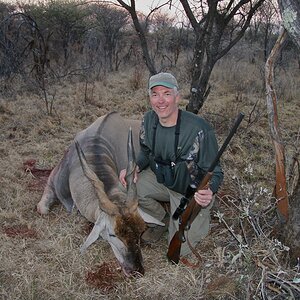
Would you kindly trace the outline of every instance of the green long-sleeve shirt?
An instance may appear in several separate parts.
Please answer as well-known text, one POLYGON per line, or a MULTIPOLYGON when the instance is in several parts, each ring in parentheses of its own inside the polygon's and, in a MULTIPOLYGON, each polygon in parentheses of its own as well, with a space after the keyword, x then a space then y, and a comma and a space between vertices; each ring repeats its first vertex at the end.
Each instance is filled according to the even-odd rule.
MULTIPOLYGON (((175 130, 176 126, 168 127, 162 126, 159 122, 157 123, 158 118, 155 112, 151 110, 145 114, 142 123, 140 133, 140 143, 141 149, 138 155, 137 164, 141 171, 149 166, 155 174, 157 167, 155 159, 159 158, 160 160, 173 162, 175 164, 173 168, 173 175, 174 179, 171 185, 166 186, 171 189, 182 194, 186 192, 188 185, 198 182, 201 174, 206 172, 217 155, 218 150, 218 146, 214 131, 210 125, 202 118, 196 115, 186 111, 181 111, 180 131, 177 150, 176 154, 174 149, 175 139, 175 130), (154 128, 157 122, 156 133, 154 128), (155 147, 153 147, 153 140, 155 143, 155 147), (152 138, 155 132, 155 139, 152 138)), ((223 173, 220 165, 216 165, 210 183, 210 189, 216 193, 223 179, 223 173)))

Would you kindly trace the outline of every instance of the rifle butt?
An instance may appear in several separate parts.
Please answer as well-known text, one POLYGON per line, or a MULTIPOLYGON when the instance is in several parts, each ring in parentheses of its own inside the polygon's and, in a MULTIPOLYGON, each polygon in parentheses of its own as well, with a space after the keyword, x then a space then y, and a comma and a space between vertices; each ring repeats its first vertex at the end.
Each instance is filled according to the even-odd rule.
POLYGON ((180 239, 179 235, 179 231, 177 231, 174 235, 169 245, 168 251, 167 253, 167 257, 171 263, 177 264, 179 263, 181 247, 182 242, 180 239))

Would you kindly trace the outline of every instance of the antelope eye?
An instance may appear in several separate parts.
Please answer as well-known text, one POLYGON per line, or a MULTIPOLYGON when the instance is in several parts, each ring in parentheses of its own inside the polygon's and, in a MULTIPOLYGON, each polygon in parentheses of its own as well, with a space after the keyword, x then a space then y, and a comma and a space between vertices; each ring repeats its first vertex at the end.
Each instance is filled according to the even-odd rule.
POLYGON ((109 234, 110 237, 116 237, 116 235, 114 234, 109 234))

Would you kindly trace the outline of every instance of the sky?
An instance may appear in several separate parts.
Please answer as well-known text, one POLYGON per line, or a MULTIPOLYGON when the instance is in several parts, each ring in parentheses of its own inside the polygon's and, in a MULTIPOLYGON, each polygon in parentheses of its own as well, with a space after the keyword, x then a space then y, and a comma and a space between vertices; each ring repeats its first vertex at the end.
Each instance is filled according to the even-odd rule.
MULTIPOLYGON (((155 7, 158 3, 158 5, 163 3, 167 1, 159 0, 136 0, 136 7, 138 11, 142 11, 142 12, 146 13, 150 11, 151 7, 155 7)), ((126 3, 130 5, 130 0, 122 0, 126 3)), ((110 0, 106 0, 108 1, 110 0)), ((115 0, 114 2, 116 2, 115 0)))
MULTIPOLYGON (((136 7, 137 11, 139 11, 145 14, 147 14, 150 12, 151 8, 153 8, 166 2, 168 1, 166 0, 136 0, 136 7)), ((166 6, 166 8, 162 10, 169 13, 175 10, 174 9, 174 8, 170 10, 169 7, 166 6)), ((18 0, 2 0, 3 2, 12 3, 18 2, 18 0)), ((20 0, 20 2, 33 2, 36 0, 20 0)), ((118 2, 115 0, 102 0, 104 2, 118 2)), ((130 5, 130 0, 122 0, 126 3, 130 5)), ((177 0, 173 0, 173 5, 177 3, 179 1, 177 0)), ((48 0, 43 0, 46 1, 48 0)))
MULTIPOLYGON (((167 2, 167 0, 136 0, 136 7, 137 11, 139 11, 145 14, 147 14, 150 12, 151 8, 153 8, 167 2)), ((165 12, 172 13, 173 10, 174 12, 174 8, 170 10, 168 5, 162 10, 165 12)), ((130 5, 130 0, 122 0, 126 3, 130 5)), ((177 5, 175 4, 179 1, 176 0, 173 0, 173 5, 177 5)), ((108 1, 110 0, 106 0, 108 1)), ((115 0, 114 2, 116 2, 115 0)))
MULTIPOLYGON (((145 13, 149 12, 151 8, 151 7, 155 7, 156 2, 162 2, 160 1, 153 1, 149 0, 151 1, 143 0, 136 0, 136 4, 137 10, 141 11, 145 13)), ((129 2, 131 1, 127 1, 125 2, 129 2)))

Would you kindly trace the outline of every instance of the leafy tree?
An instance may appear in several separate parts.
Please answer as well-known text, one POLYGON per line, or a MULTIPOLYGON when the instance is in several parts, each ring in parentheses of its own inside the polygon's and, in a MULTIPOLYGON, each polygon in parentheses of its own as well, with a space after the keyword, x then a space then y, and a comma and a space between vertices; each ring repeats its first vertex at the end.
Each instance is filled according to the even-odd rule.
POLYGON ((145 63, 149 70, 150 74, 154 74, 157 73, 153 60, 150 55, 148 43, 145 30, 145 26, 144 28, 141 23, 137 13, 135 4, 135 0, 131 0, 131 5, 126 4, 124 1, 118 0, 117 0, 121 5, 123 7, 128 11, 132 19, 134 27, 138 35, 140 42, 143 54, 143 58, 145 63))
POLYGON ((169 40, 166 46, 167 52, 171 53, 173 57, 174 65, 176 65, 179 58, 180 53, 183 51, 187 51, 191 50, 194 44, 193 33, 190 28, 186 28, 185 24, 182 21, 179 27, 179 24, 175 27, 170 28, 169 35, 169 40))
POLYGON ((190 37, 194 35, 193 34, 188 26, 186 26, 185 22, 175 22, 178 20, 174 17, 170 17, 167 13, 162 13, 159 10, 155 11, 154 10, 152 15, 147 17, 147 26, 151 28, 150 32, 147 33, 147 37, 149 41, 149 46, 151 57, 155 62, 160 61, 159 69, 163 69, 175 66, 179 58, 180 53, 184 50, 188 50, 192 49, 193 45, 193 38, 190 37))
POLYGON ((22 37, 19 30, 23 23, 21 17, 15 13, 16 6, 12 5, 1 2, 0 5, 0 63, 1 66, 0 71, 0 76, 8 77, 15 73, 19 71, 21 66, 24 61, 24 53, 28 44, 22 37))
POLYGON ((275 33, 278 29, 278 7, 276 7, 276 4, 271 1, 266 1, 258 10, 255 17, 252 22, 251 31, 252 34, 251 39, 253 41, 260 41, 263 46, 264 54, 264 61, 266 61, 273 43, 274 43, 276 38, 274 37, 275 33))
POLYGON ((93 19, 94 33, 99 33, 99 41, 101 41, 104 55, 105 61, 108 65, 110 71, 117 70, 120 63, 119 53, 122 49, 125 34, 124 30, 128 23, 128 14, 122 10, 116 8, 109 5, 100 4, 94 4, 89 6, 90 16, 93 19))
POLYGON ((34 19, 39 25, 40 31, 45 35, 51 35, 51 45, 52 43, 51 51, 54 51, 51 57, 60 57, 59 51, 62 51, 63 55, 63 64, 66 65, 69 61, 73 46, 76 49, 81 42, 84 34, 89 28, 89 24, 86 19, 87 15, 87 10, 83 9, 80 2, 66 0, 62 1, 54 0, 47 2, 43 2, 27 5, 23 5, 23 11, 34 19))

